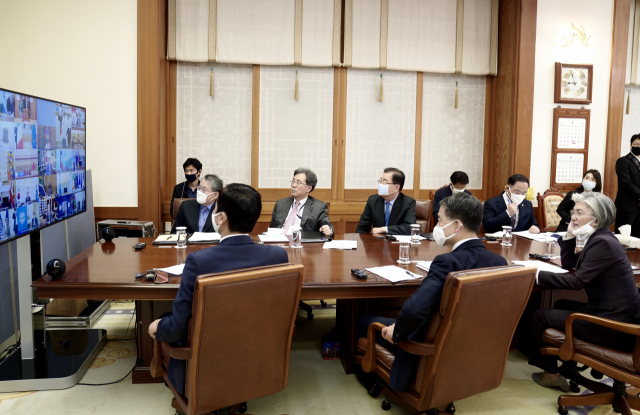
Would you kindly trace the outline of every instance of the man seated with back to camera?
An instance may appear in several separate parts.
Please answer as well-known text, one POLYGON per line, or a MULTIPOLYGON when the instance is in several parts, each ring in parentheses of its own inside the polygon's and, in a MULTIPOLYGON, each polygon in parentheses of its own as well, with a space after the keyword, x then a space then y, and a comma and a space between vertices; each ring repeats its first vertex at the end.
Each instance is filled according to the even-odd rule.
POLYGON ((511 226, 513 232, 523 231, 527 231, 533 234, 540 233, 540 228, 534 216, 532 203, 525 199, 529 186, 529 180, 526 176, 519 174, 515 174, 508 178, 508 188, 496 197, 486 200, 484 204, 484 214, 482 222, 484 229, 486 233, 492 233, 502 231, 504 226, 511 226))
POLYGON ((358 233, 371 233, 375 235, 389 234, 390 235, 410 235, 411 232, 410 225, 416 223, 415 203, 414 199, 401 193, 405 180, 405 176, 403 172, 396 168, 389 167, 385 169, 382 175, 378 181, 378 193, 369 197, 359 221, 356 231, 358 233))
POLYGON ((216 202, 223 187, 223 181, 216 175, 205 175, 203 179, 198 187, 196 200, 187 200, 182 202, 178 211, 171 233, 176 233, 177 227, 185 226, 187 234, 192 234, 196 232, 215 232, 212 222, 212 216, 217 210, 216 202))
POLYGON ((177 184, 174 188, 170 204, 170 214, 173 218, 174 213, 173 210, 173 205, 174 199, 187 198, 196 198, 197 194, 197 188, 200 184, 200 178, 202 171, 202 164, 197 158, 188 158, 183 164, 184 173, 186 181, 177 184))
POLYGON ((503 257, 486 249, 478 237, 478 233, 482 217, 483 206, 476 198, 465 193, 458 193, 441 200, 437 226, 434 228, 433 235, 438 245, 451 247, 452 252, 439 255, 435 257, 426 276, 419 287, 403 305, 397 319, 375 316, 363 316, 358 319, 356 329, 359 337, 367 337, 368 326, 376 321, 388 326, 376 335, 376 342, 395 353, 395 358, 390 373, 390 386, 399 391, 404 391, 414 380, 417 372, 420 356, 410 354, 395 344, 408 339, 423 343, 432 316, 439 308, 443 286, 449 272, 489 267, 506 266, 507 262, 503 257))
POLYGON ((464 172, 460 171, 454 171, 450 177, 450 184, 437 190, 434 196, 433 205, 433 213, 434 223, 438 221, 439 204, 441 200, 454 194, 463 192, 472 195, 466 188, 469 183, 468 175, 464 172))
POLYGON ((309 169, 305 168, 299 168, 294 171, 294 175, 291 184, 291 192, 292 196, 278 200, 275 204, 270 225, 271 228, 284 228, 284 235, 292 235, 292 228, 301 228, 302 231, 318 231, 327 236, 332 236, 334 233, 334 229, 329 220, 327 204, 309 195, 315 188, 317 184, 317 177, 315 173, 309 169))
MULTIPOLYGON (((255 244, 249 235, 261 214, 262 204, 260 193, 248 185, 233 183, 221 190, 218 200, 218 212, 212 218, 214 230, 220 233, 222 237, 218 245, 189 254, 186 260, 178 292, 174 301, 171 313, 167 313, 150 324, 148 331, 151 337, 159 341, 173 343, 186 341, 188 337, 189 322, 192 316, 192 305, 195 283, 198 275, 223 272, 245 268, 288 263, 288 254, 282 247, 255 244)), ((186 361, 171 359, 169 366, 169 379, 179 393, 184 394, 186 361)))

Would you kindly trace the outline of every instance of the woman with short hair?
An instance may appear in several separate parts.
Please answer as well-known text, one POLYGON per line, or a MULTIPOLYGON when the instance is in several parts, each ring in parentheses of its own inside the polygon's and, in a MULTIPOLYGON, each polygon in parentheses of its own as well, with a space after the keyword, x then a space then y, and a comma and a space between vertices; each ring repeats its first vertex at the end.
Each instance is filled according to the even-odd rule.
MULTIPOLYGON (((565 392, 570 389, 566 381, 559 373, 556 356, 541 355, 540 348, 544 346, 542 338, 544 332, 548 327, 564 331, 566 318, 575 312, 587 314, 625 323, 640 324, 640 295, 636 286, 631 265, 621 244, 608 227, 614 223, 616 210, 613 201, 601 193, 585 192, 571 196, 575 206, 571 213, 571 221, 568 226, 567 233, 560 240, 562 267, 567 268, 576 268, 574 273, 556 273, 545 271, 538 272, 537 283, 543 289, 585 290, 588 298, 588 303, 566 300, 560 300, 556 302, 553 309, 539 309, 532 314, 531 323, 534 347, 529 354, 529 363, 544 370, 544 373, 533 373, 534 381, 544 387, 558 387, 565 392), (576 248, 576 236, 586 242, 583 249, 576 248)), ((575 337, 581 340, 619 350, 629 351, 633 349, 636 340, 635 336, 587 322, 578 320, 573 325, 575 337)))

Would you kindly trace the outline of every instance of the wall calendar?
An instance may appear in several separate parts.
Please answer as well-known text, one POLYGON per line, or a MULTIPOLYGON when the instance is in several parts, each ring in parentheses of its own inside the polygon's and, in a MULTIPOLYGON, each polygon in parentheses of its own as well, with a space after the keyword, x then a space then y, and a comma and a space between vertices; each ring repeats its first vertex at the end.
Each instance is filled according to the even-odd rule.
POLYGON ((589 134, 590 122, 590 109, 554 108, 553 117, 551 176, 551 186, 562 191, 570 191, 580 186, 584 173, 587 169, 588 161, 589 134))

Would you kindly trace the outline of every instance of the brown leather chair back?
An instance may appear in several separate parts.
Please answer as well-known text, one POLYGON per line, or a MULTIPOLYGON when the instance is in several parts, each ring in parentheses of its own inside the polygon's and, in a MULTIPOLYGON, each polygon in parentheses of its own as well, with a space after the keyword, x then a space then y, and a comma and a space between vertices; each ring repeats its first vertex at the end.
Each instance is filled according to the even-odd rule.
POLYGON ((561 218, 557 213, 557 208, 564 198, 564 194, 555 188, 547 189, 542 196, 538 193, 537 197, 541 230, 542 232, 555 231, 560 223, 561 218))
POLYGON ((431 224, 432 212, 432 200, 416 200, 415 211, 416 213, 417 223, 420 224, 420 232, 423 233, 429 232, 431 224))
POLYGON ((191 199, 185 198, 177 198, 173 200, 173 211, 172 220, 176 221, 175 220, 176 218, 180 207, 183 202, 191 199))
POLYGON ((224 273, 203 275, 198 278, 194 290, 193 313, 189 331, 189 344, 192 349, 191 359, 187 363, 185 394, 189 409, 188 413, 201 413, 215 410, 281 391, 287 386, 290 348, 302 285, 304 269, 302 265, 285 264, 276 266, 247 269, 224 273))
POLYGON ((448 275, 443 288, 439 312, 435 314, 425 337, 425 342, 434 344, 436 348, 435 355, 421 358, 414 391, 410 389, 400 395, 417 408, 431 408, 443 405, 497 388, 500 384, 504 374, 510 343, 517 324, 525 308, 535 280, 536 268, 516 266, 508 266, 455 272, 448 275))

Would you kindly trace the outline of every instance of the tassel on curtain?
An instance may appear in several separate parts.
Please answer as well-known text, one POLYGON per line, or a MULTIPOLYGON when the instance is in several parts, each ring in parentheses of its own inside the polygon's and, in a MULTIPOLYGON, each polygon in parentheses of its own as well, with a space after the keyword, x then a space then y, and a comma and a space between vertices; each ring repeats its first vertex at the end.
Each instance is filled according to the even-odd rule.
POLYGON ((456 81, 455 98, 454 108, 457 109, 458 109, 458 81, 456 81))
POLYGON ((295 85, 295 89, 294 98, 295 99, 297 100, 299 96, 298 92, 299 90, 298 74, 298 70, 296 69, 295 85))
POLYGON ((630 95, 631 91, 632 90, 628 89, 628 93, 626 109, 626 114, 628 115, 630 112, 630 95))
POLYGON ((383 75, 381 72, 380 77, 380 88, 379 97, 379 101, 383 101, 383 75))
POLYGON ((213 97, 213 66, 211 66, 210 77, 210 96, 213 97))

